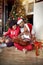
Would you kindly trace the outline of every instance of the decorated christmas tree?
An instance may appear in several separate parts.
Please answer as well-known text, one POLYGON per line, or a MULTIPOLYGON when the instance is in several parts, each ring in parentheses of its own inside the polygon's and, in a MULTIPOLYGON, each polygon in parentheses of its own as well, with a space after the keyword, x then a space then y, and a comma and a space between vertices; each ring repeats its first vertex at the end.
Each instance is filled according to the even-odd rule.
MULTIPOLYGON (((17 21, 18 17, 20 17, 27 21, 27 19, 25 9, 23 5, 22 6, 22 1, 20 0, 15 0, 14 2, 14 6, 13 4, 12 9, 9 15, 9 20, 8 18, 9 21, 6 23, 8 24, 9 22, 11 19, 15 20, 16 19, 17 21)), ((7 25, 7 27, 8 29, 8 25, 7 25)))

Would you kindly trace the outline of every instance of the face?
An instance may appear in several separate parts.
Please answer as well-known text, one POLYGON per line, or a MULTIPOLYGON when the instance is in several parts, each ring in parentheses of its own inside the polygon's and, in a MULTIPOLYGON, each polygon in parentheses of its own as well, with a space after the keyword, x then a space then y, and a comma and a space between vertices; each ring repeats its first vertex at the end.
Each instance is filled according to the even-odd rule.
POLYGON ((24 27, 24 21, 19 24, 20 27, 24 27))
POLYGON ((13 25, 12 28, 13 29, 15 30, 17 25, 13 25))

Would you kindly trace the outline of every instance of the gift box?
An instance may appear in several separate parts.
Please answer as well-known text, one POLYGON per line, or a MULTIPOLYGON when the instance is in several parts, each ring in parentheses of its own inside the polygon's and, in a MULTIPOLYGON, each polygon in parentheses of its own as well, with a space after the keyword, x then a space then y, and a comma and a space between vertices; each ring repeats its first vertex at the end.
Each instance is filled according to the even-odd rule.
POLYGON ((34 45, 36 52, 36 56, 40 55, 39 54, 39 48, 41 48, 41 42, 36 41, 35 40, 34 45))

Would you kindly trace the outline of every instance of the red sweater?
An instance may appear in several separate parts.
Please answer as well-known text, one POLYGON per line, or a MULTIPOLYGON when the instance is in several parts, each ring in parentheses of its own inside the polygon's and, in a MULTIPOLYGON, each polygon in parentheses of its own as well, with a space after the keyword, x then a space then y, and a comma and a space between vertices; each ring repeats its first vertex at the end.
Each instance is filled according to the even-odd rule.
POLYGON ((18 36, 20 32, 20 29, 18 25, 15 30, 13 29, 11 29, 9 28, 5 35, 5 36, 9 36, 11 38, 18 36))

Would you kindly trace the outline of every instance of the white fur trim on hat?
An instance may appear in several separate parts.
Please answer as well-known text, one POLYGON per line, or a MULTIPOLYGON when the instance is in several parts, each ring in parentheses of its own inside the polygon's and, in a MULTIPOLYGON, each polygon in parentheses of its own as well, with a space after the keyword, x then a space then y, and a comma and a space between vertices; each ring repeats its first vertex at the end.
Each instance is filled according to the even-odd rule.
POLYGON ((17 24, 19 24, 24 20, 21 19, 19 20, 18 20, 17 24))
POLYGON ((28 30, 29 32, 30 30, 30 29, 28 25, 29 24, 24 24, 24 26, 26 26, 28 30))

